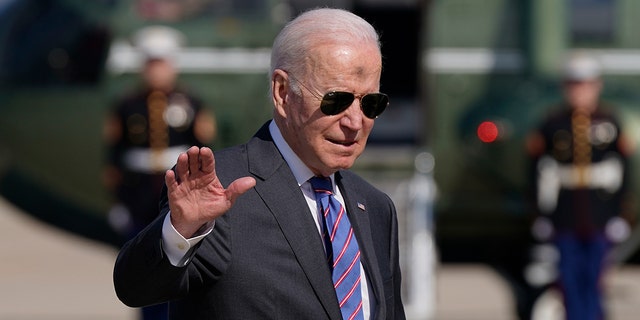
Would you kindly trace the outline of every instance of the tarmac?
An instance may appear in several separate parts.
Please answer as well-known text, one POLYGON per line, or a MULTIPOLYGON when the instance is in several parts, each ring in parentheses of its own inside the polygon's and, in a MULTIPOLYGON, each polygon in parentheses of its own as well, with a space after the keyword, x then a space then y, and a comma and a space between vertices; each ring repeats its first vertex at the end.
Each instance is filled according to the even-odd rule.
MULTIPOLYGON (((112 283, 113 264, 117 253, 114 248, 76 236, 37 221, 0 198, 0 264, 0 319, 5 320, 112 320, 138 320, 138 311, 124 306, 115 295, 112 283)), ((422 318, 432 320, 507 320, 516 319, 512 312, 513 300, 506 285, 500 277, 482 265, 438 265, 434 277, 434 306, 431 316, 422 318)), ((606 280, 611 320, 631 320, 640 318, 640 267, 625 266, 610 272, 606 280)), ((558 298, 551 294, 543 300, 539 319, 562 319, 558 314, 558 298)))
POLYGON ((117 253, 115 248, 76 236, 41 222, 22 212, 4 199, 0 198, 0 286, 0 320, 109 320, 114 319, 123 320, 136 319, 137 311, 121 304, 115 294, 112 282, 113 264, 117 253))

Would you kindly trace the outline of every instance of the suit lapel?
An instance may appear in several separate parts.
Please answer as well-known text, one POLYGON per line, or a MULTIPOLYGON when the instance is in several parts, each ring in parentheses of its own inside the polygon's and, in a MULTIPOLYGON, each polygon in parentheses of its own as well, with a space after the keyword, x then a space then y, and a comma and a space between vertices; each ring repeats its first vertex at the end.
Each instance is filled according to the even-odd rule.
MULTIPOLYGON (((382 277, 378 268, 378 263, 374 248, 374 244, 371 232, 370 225, 369 214, 367 204, 363 197, 358 194, 358 188, 346 177, 338 172, 336 175, 336 181, 341 190, 346 205, 349 218, 357 238, 361 253, 361 261, 365 270, 369 286, 372 290, 375 298, 377 309, 374 315, 382 315, 386 314, 385 307, 385 300, 383 296, 384 291, 382 277)), ((370 301, 374 298, 370 296, 370 301)))
POLYGON ((249 169, 258 179, 255 189, 271 212, 277 221, 295 256, 330 319, 341 319, 341 315, 324 252, 323 245, 305 199, 291 171, 277 149, 268 132, 267 126, 264 126, 248 146, 249 169))

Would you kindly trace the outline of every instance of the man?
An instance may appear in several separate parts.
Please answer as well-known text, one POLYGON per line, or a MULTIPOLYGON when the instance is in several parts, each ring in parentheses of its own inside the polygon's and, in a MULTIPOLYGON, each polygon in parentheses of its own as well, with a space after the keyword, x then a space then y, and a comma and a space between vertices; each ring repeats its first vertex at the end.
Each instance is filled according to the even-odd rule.
POLYGON ((537 208, 540 216, 534 225, 534 234, 541 240, 551 240, 559 252, 558 283, 564 298, 567 319, 595 320, 604 318, 603 297, 601 293, 601 277, 607 265, 607 254, 613 241, 621 241, 628 233, 628 227, 620 216, 623 212, 626 188, 627 156, 632 152, 622 132, 620 124, 610 109, 603 105, 600 100, 602 85, 599 63, 591 57, 583 54, 576 54, 567 61, 563 81, 564 102, 559 110, 555 110, 529 138, 527 147, 536 167, 537 208))
POLYGON ((117 295, 128 306, 139 306, 170 301, 170 318, 175 319, 405 319, 401 297, 397 218, 393 203, 387 196, 348 170, 363 151, 375 119, 388 105, 388 97, 378 92, 382 65, 378 35, 371 25, 359 17, 344 10, 323 8, 307 11, 286 25, 274 41, 271 62, 271 97, 274 105, 273 120, 264 125, 247 144, 216 152, 215 158, 210 149, 193 147, 179 156, 174 170, 167 171, 160 217, 121 250, 115 265, 114 282, 117 295))
POLYGON ((113 194, 116 205, 111 213, 111 220, 127 241, 157 217, 157 210, 160 192, 164 183, 164 172, 172 167, 178 155, 193 145, 204 146, 212 142, 216 133, 215 121, 211 112, 207 111, 199 99, 178 86, 177 81, 178 74, 174 61, 181 42, 182 35, 175 30, 162 26, 149 26, 136 33, 135 43, 144 57, 140 86, 117 102, 109 114, 105 123, 105 138, 108 150, 108 163, 105 169, 104 180, 107 187, 113 194))
MULTIPOLYGON (((109 158, 104 174, 105 185, 113 196, 114 205, 110 211, 109 217, 116 230, 122 235, 123 243, 133 237, 158 216, 158 205, 162 188, 164 184, 164 172, 172 167, 177 156, 193 145, 203 146, 212 142, 216 134, 215 122, 212 113, 206 110, 200 100, 177 85, 178 72, 174 63, 175 55, 182 41, 182 35, 175 30, 164 26, 151 26, 142 29, 135 35, 135 43, 144 57, 141 86, 118 102, 107 118, 105 132, 109 158)), ((153 306, 142 309, 143 319, 161 320, 167 318, 166 306, 153 306)))

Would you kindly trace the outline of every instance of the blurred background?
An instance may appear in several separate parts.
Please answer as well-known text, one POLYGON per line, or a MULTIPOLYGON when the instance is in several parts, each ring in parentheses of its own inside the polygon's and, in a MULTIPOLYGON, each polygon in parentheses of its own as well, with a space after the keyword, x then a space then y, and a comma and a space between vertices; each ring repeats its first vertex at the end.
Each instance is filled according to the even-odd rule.
MULTIPOLYGON (((166 25, 182 33, 185 41, 174 56, 180 82, 203 100, 205 107, 215 115, 218 133, 210 145, 214 150, 246 141, 270 116, 267 75, 271 42, 284 23, 301 11, 316 6, 344 7, 370 21, 381 35, 384 64, 381 90, 391 97, 391 105, 377 121, 366 151, 353 169, 393 197, 400 215, 404 298, 410 319, 562 319, 561 300, 552 287, 554 269, 529 230, 534 212, 528 196, 531 183, 524 138, 562 95, 558 67, 567 53, 579 49, 598 58, 602 65, 603 99, 615 107, 633 146, 640 142, 640 21, 640 2, 633 0, 165 0, 0 0, 0 239, 0 319, 138 319, 138 312, 119 303, 113 291, 110 274, 121 239, 117 223, 109 213, 114 202, 102 179, 108 156, 103 124, 116 99, 137 85, 144 57, 131 36, 147 25, 166 25)), ((635 319, 640 311, 640 231, 632 222, 630 235, 611 252, 614 265, 605 275, 604 289, 611 319, 635 319)), ((630 155, 630 189, 639 195, 640 158, 636 150, 630 155)), ((631 204, 629 221, 633 222, 640 208, 631 204)))

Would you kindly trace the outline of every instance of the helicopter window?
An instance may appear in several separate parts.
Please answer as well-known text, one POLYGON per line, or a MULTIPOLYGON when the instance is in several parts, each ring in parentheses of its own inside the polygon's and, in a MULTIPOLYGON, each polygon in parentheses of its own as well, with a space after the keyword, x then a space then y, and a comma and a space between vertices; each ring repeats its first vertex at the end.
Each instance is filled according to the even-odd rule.
POLYGON ((614 41, 616 0, 569 0, 568 20, 569 26, 570 38, 574 46, 591 46, 610 45, 614 41))
POLYGON ((62 2, 53 0, 32 0, 28 1, 15 1, 4 7, 0 14, 0 49, 0 86, 41 86, 95 83, 99 81, 107 55, 110 36, 106 28, 91 23, 82 15, 62 2))

